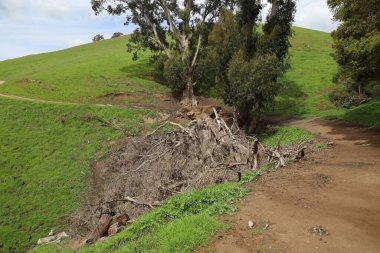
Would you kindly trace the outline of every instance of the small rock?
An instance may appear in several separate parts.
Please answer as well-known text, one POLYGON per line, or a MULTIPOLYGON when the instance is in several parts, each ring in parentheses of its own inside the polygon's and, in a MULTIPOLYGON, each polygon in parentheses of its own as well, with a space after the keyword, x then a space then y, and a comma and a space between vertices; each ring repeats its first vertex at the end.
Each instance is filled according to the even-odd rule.
POLYGON ((56 237, 54 236, 49 236, 47 237, 38 239, 37 244, 38 245, 52 243, 56 241, 56 237))
POLYGON ((250 220, 248 222, 248 226, 251 230, 255 225, 256 223, 254 221, 250 220))
POLYGON ((62 232, 56 235, 57 239, 61 240, 62 239, 69 237, 69 236, 66 232, 62 231, 62 232))
POLYGON ((61 242, 62 239, 69 237, 66 232, 62 232, 56 235, 49 236, 44 238, 40 238, 37 242, 37 245, 46 244, 54 243, 58 243, 61 242))
POLYGON ((267 219, 263 220, 261 223, 261 227, 265 230, 267 230, 271 224, 269 220, 267 219))
POLYGON ((321 236, 325 236, 329 235, 329 232, 320 225, 319 226, 311 228, 309 231, 311 233, 315 235, 321 236))
POLYGON ((54 230, 52 228, 48 235, 49 236, 53 236, 54 234, 54 230))

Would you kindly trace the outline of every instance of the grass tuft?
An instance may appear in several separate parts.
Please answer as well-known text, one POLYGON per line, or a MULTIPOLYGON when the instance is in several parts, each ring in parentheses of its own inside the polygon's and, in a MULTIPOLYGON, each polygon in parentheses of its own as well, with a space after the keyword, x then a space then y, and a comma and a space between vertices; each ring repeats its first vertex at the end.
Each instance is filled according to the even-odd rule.
POLYGON ((274 127, 267 129, 263 132, 259 134, 259 138, 262 142, 268 146, 273 147, 277 147, 280 143, 280 146, 288 146, 297 144, 302 141, 311 142, 315 139, 315 137, 302 128, 289 126, 283 126, 279 127, 274 127))

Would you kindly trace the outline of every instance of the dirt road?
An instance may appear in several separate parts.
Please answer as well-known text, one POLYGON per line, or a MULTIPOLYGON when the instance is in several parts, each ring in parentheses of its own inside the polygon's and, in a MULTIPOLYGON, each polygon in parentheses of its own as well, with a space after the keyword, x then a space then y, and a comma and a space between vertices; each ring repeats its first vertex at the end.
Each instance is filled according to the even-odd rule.
POLYGON ((198 251, 203 252, 223 252, 227 253, 264 252, 292 253, 297 252, 376 253, 380 252, 380 132, 373 130, 350 126, 343 123, 321 120, 317 119, 296 121, 290 124, 302 127, 315 134, 319 133, 322 138, 329 139, 335 143, 335 147, 308 156, 307 160, 265 175, 249 185, 252 190, 251 194, 242 201, 240 208, 234 216, 223 218, 231 227, 230 231, 216 235, 209 245, 198 251), (254 221, 258 227, 262 224, 270 224, 267 230, 253 229, 248 228, 248 220, 254 221), (323 229, 312 230, 319 227, 323 229))

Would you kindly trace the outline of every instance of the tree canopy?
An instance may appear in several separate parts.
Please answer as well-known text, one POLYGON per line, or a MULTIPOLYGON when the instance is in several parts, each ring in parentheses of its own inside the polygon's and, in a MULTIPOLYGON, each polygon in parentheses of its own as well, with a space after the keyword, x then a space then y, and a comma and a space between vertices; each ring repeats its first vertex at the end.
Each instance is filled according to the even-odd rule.
POLYGON ((278 93, 280 89, 280 85, 277 81, 278 77, 285 71, 288 66, 287 61, 287 55, 290 45, 289 38, 292 33, 291 28, 295 11, 295 1, 289 0, 282 0, 270 1, 272 4, 270 12, 265 23, 260 26, 260 14, 263 7, 259 1, 238 0, 236 14, 227 10, 223 10, 221 17, 211 33, 209 39, 212 46, 213 56, 217 66, 217 79, 220 85, 224 87, 223 98, 226 103, 236 108, 240 121, 246 132, 253 132, 256 128, 259 120, 267 104, 271 102, 278 93))
POLYGON ((339 80, 347 86, 349 90, 357 92, 360 96, 364 93, 371 95, 380 95, 380 4, 379 0, 328 0, 328 5, 333 12, 335 20, 342 22, 340 26, 331 34, 334 40, 335 56, 341 68, 339 75, 339 80))
MULTIPOLYGON (((183 100, 184 104, 196 105, 193 89, 193 75, 203 38, 202 35, 203 28, 215 22, 219 15, 219 11, 222 7, 229 8, 233 7, 233 0, 206 0, 201 2, 190 0, 176 1, 178 0, 91 0, 92 7, 96 14, 105 11, 112 15, 126 15, 126 24, 134 23, 138 26, 133 35, 131 41, 137 44, 129 45, 129 50, 144 48, 149 48, 155 51, 163 50, 169 59, 179 57, 182 66, 186 77, 186 86, 184 91, 183 100)), ((134 55, 137 56, 137 50, 134 55)))

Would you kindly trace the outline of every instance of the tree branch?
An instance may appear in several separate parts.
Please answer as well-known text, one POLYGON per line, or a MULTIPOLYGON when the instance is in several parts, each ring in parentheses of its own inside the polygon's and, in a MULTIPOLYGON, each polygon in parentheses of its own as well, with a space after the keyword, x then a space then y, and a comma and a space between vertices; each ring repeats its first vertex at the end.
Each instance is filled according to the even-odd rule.
POLYGON ((158 35, 157 28, 156 30, 156 25, 150 21, 149 17, 142 11, 143 13, 144 18, 149 26, 151 26, 152 29, 154 34, 154 38, 153 38, 161 47, 165 52, 170 60, 172 57, 171 53, 170 51, 161 40, 158 35))
POLYGON ((178 30, 174 24, 170 14, 170 11, 166 3, 166 0, 160 0, 161 6, 163 10, 166 17, 166 21, 168 22, 169 28, 170 31, 176 41, 180 47, 181 51, 183 51, 184 45, 182 44, 181 37, 178 33, 178 30))
POLYGON ((195 65, 197 60, 198 54, 200 49, 202 36, 200 35, 199 35, 197 47, 195 54, 193 58, 192 65, 191 63, 191 68, 194 68, 195 65))

